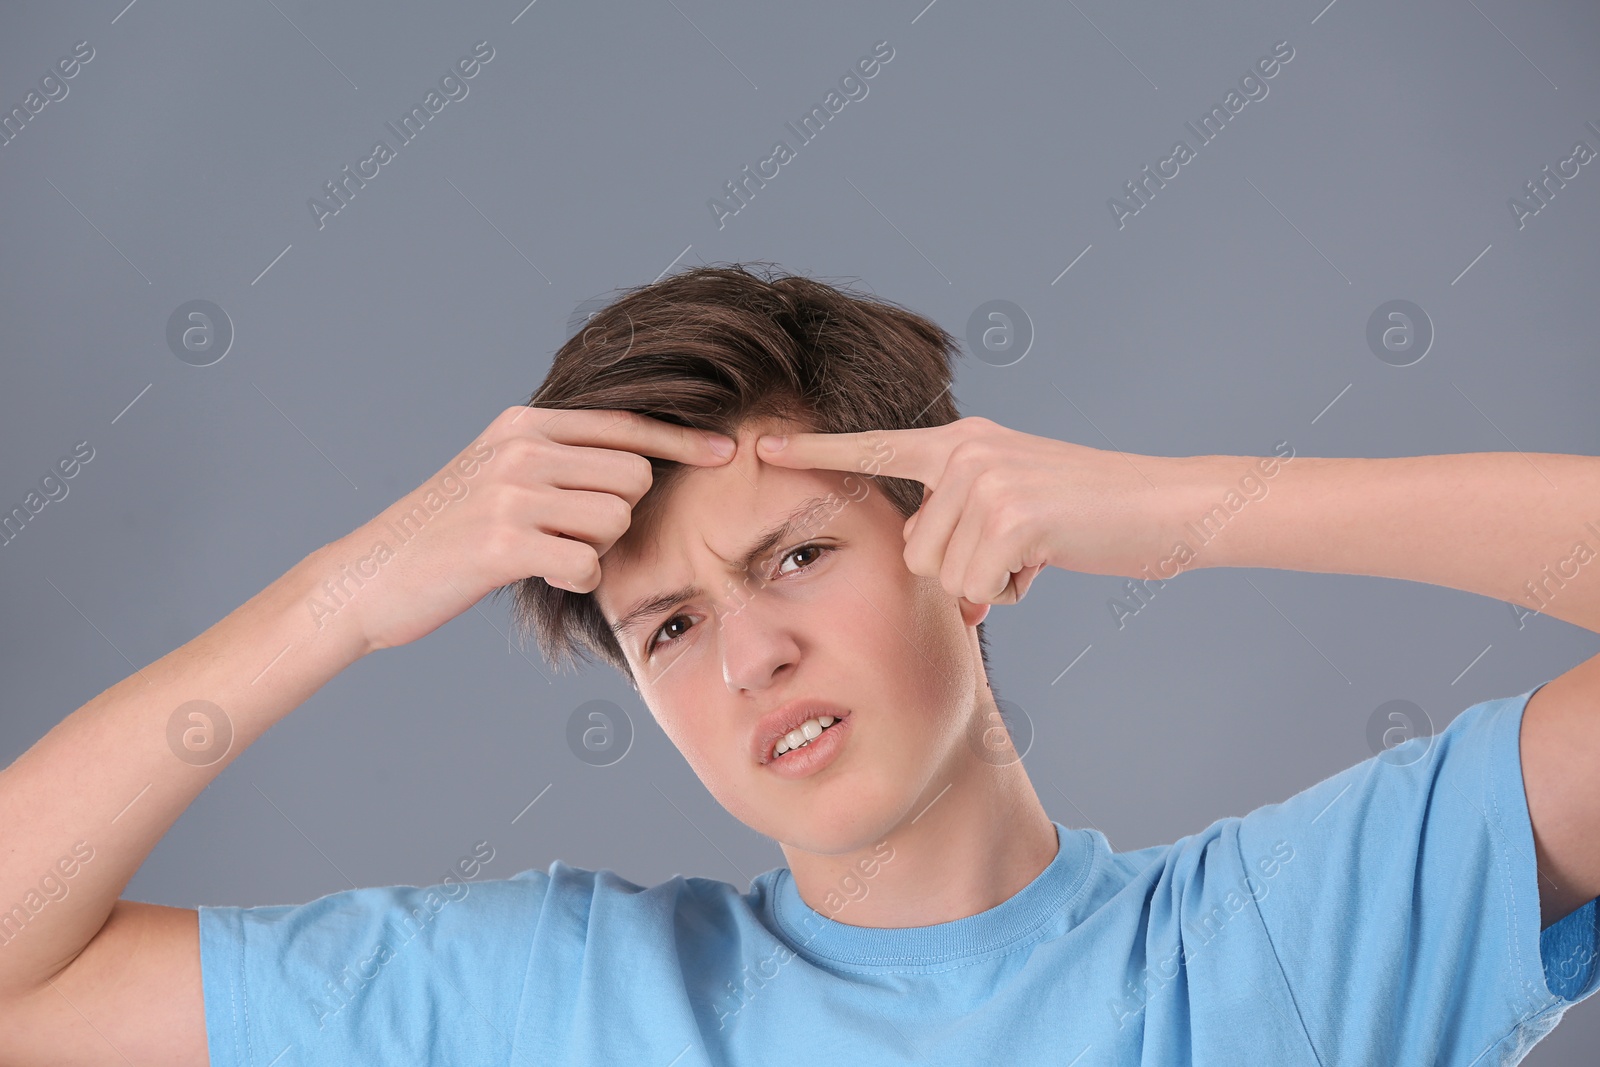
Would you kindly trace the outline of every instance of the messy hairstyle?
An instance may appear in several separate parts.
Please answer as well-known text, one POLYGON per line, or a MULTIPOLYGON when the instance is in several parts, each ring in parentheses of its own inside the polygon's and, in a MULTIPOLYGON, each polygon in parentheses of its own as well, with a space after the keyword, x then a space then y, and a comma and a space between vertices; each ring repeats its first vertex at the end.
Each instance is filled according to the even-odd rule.
MULTIPOLYGON (((693 268, 629 290, 599 311, 556 351, 549 373, 527 404, 544 409, 623 409, 671 423, 731 436, 750 419, 790 418, 814 432, 839 433, 940 426, 960 418, 950 387, 958 341, 932 321, 893 303, 794 275, 769 273, 765 279, 737 264, 693 268)), ((560 671, 582 658, 599 658, 637 685, 625 655, 592 594, 562 589, 532 575, 495 591, 512 593, 512 618, 522 638, 534 633, 545 658, 560 671)), ((653 482, 634 510, 634 526, 641 526, 688 466, 651 456, 653 482)), ((920 481, 863 473, 907 519, 922 505, 923 487, 920 481)), ((986 676, 989 672, 987 642, 982 622, 976 627, 986 676)))

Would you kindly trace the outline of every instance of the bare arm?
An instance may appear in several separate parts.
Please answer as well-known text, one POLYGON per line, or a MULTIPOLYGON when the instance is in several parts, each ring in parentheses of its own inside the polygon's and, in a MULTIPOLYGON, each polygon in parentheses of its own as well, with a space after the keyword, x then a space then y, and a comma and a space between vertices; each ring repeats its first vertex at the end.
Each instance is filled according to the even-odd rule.
POLYGON ((554 411, 518 406, 498 415, 483 435, 422 486, 352 533, 319 549, 200 636, 103 692, 59 723, 0 775, 0 971, 0 1067, 148 1063, 201 1067, 208 1062, 196 911, 119 900, 130 878, 184 809, 248 745, 366 651, 406 644, 437 629, 493 589, 532 575, 585 592, 599 583, 599 557, 622 535, 652 478, 648 455, 708 466, 726 461, 709 448, 709 435, 622 411, 554 411))
POLYGON ((0 865, 0 997, 0 1063, 87 1062, 118 1061, 206 1063, 194 911, 123 903, 116 923, 106 924, 128 882, 162 836, 206 785, 250 744, 366 650, 353 613, 336 614, 319 628, 307 602, 319 582, 336 571, 326 548, 313 553, 261 592, 193 640, 111 687, 68 716, 0 774, 0 826, 6 827, 0 865), (125 949, 187 976, 179 993, 116 949, 125 949), (143 945, 150 922, 194 945, 192 961, 172 952, 171 939, 143 945), (80 955, 103 957, 94 968, 73 969, 80 955), (108 941, 85 951, 104 927, 108 941), (183 1026, 169 1016, 183 1011, 183 1026))
POLYGON ((1476 593, 1517 605, 1517 620, 1538 612, 1600 633, 1600 458, 1577 455, 1509 452, 1378 458, 1267 457, 1273 473, 1265 474, 1254 457, 1208 456, 1158 460, 1174 473, 1156 474, 1158 483, 1182 482, 1188 507, 1180 518, 1197 567, 1257 567, 1402 578, 1476 593))
MULTIPOLYGON (((1195 567, 1255 567, 1402 578, 1506 600, 1519 626, 1540 612, 1600 633, 1600 457, 1544 453, 1473 453, 1389 458, 1297 457, 1286 441, 1267 457, 1216 455, 1165 457, 1107 451, 1015 431, 981 416, 935 427, 836 434, 802 433, 763 445, 767 463, 799 469, 859 470, 921 481, 924 503, 904 526, 906 566, 972 604, 1015 603, 1044 566, 1163 582, 1195 567)), ((1530 699, 1521 723, 1520 757, 1537 855, 1542 919, 1549 926, 1600 893, 1600 660, 1599 655, 1543 686, 1530 699)))
MULTIPOLYGON (((1268 477, 1248 457, 1210 456, 1167 460, 1167 478, 1184 484, 1195 566, 1249 566, 1395 577, 1475 592, 1509 602, 1519 626, 1539 612, 1600 632, 1600 457, 1544 453, 1470 453, 1381 459, 1297 458, 1282 460, 1268 477), (1231 488, 1237 511, 1220 506, 1231 488), (1241 488, 1241 477, 1254 471, 1255 482, 1241 488), (1198 536, 1205 515, 1209 541, 1198 536)), ((1600 661, 1597 655, 1551 681, 1531 697, 1523 718, 1520 746, 1526 796, 1535 839, 1543 925, 1551 925, 1600 893, 1600 661)))

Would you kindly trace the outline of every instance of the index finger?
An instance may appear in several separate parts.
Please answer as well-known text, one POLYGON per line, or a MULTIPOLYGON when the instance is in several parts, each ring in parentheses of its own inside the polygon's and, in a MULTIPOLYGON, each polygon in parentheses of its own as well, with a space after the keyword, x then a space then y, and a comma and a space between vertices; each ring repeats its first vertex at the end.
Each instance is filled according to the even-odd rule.
POLYGON ((620 409, 562 409, 543 425, 543 431, 551 440, 564 444, 608 448, 629 451, 648 457, 656 457, 682 463, 704 466, 724 464, 732 454, 735 442, 726 436, 620 409), (719 455, 712 442, 726 443, 727 452, 719 455))
POLYGON ((940 445, 940 435, 945 426, 894 430, 879 430, 851 433, 794 433, 787 435, 785 446, 775 451, 770 448, 771 435, 761 437, 757 442, 759 458, 774 465, 792 468, 818 468, 906 478, 931 486, 943 471, 945 446, 940 445))

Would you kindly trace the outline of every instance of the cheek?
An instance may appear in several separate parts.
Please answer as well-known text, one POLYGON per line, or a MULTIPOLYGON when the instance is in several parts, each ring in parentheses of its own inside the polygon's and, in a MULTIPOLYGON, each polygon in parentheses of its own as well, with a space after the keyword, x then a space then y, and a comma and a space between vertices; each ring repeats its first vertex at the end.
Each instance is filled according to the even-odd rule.
POLYGON ((688 758, 695 750, 695 746, 703 741, 703 728, 693 722, 692 712, 681 710, 694 707, 686 693, 672 694, 658 688, 652 692, 647 702, 651 709, 653 718, 671 743, 688 758), (665 712, 658 710, 663 708, 672 709, 665 712))
MULTIPOLYGON (((895 568, 876 571, 880 576, 870 587, 857 579, 860 596, 851 590, 852 607, 847 628, 836 638, 854 662, 871 663, 871 679, 861 682, 879 700, 918 711, 898 724, 908 752, 946 745, 977 683, 957 605, 933 579, 917 577, 904 567, 903 560, 894 559, 895 568)), ((921 755, 911 761, 920 765, 921 755)))
POLYGON ((917 649, 909 649, 903 640, 901 645, 909 656, 907 671, 920 695, 930 707, 958 706, 971 695, 977 683, 977 676, 964 623, 954 599, 944 592, 935 579, 915 578, 919 586, 910 596, 910 618, 906 632, 916 635, 917 649), (937 670, 929 669, 930 663, 939 665, 937 670))
POLYGON ((676 692, 659 689, 653 692, 648 702, 656 723, 696 774, 709 787, 726 775, 732 747, 738 743, 736 739, 718 731, 711 717, 702 689, 693 684, 680 683, 676 692), (673 709, 663 714, 654 710, 662 707, 673 709))
POLYGON ((915 576, 908 573, 907 588, 904 594, 909 616, 907 624, 911 632, 916 634, 920 647, 931 655, 935 650, 945 653, 949 652, 953 634, 959 620, 959 613, 951 597, 942 590, 936 579, 915 576))

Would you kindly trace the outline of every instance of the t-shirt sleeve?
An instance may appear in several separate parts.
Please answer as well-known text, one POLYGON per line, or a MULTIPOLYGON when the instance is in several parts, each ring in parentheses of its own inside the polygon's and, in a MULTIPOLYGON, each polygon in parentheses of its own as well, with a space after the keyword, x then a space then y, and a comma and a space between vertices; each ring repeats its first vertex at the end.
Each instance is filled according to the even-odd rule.
POLYGON ((1595 900, 1541 932, 1539 876, 1521 769, 1520 732, 1523 710, 1535 690, 1470 706, 1436 736, 1415 738, 1340 772, 1282 802, 1257 809, 1240 820, 1240 847, 1245 856, 1261 854, 1277 841, 1288 841, 1295 855, 1256 903, 1307 1034, 1322 1063, 1429 1063, 1440 1067, 1514 1063, 1554 1027, 1567 1008, 1593 994, 1600 982, 1595 900))
POLYGON ((460 881, 451 878, 429 887, 396 886, 335 892, 299 906, 199 907, 202 980, 210 1062, 215 1067, 312 1067, 316 1065, 469 1064, 506 1062, 512 1046, 531 948, 549 876, 531 869, 504 880, 460 881))

